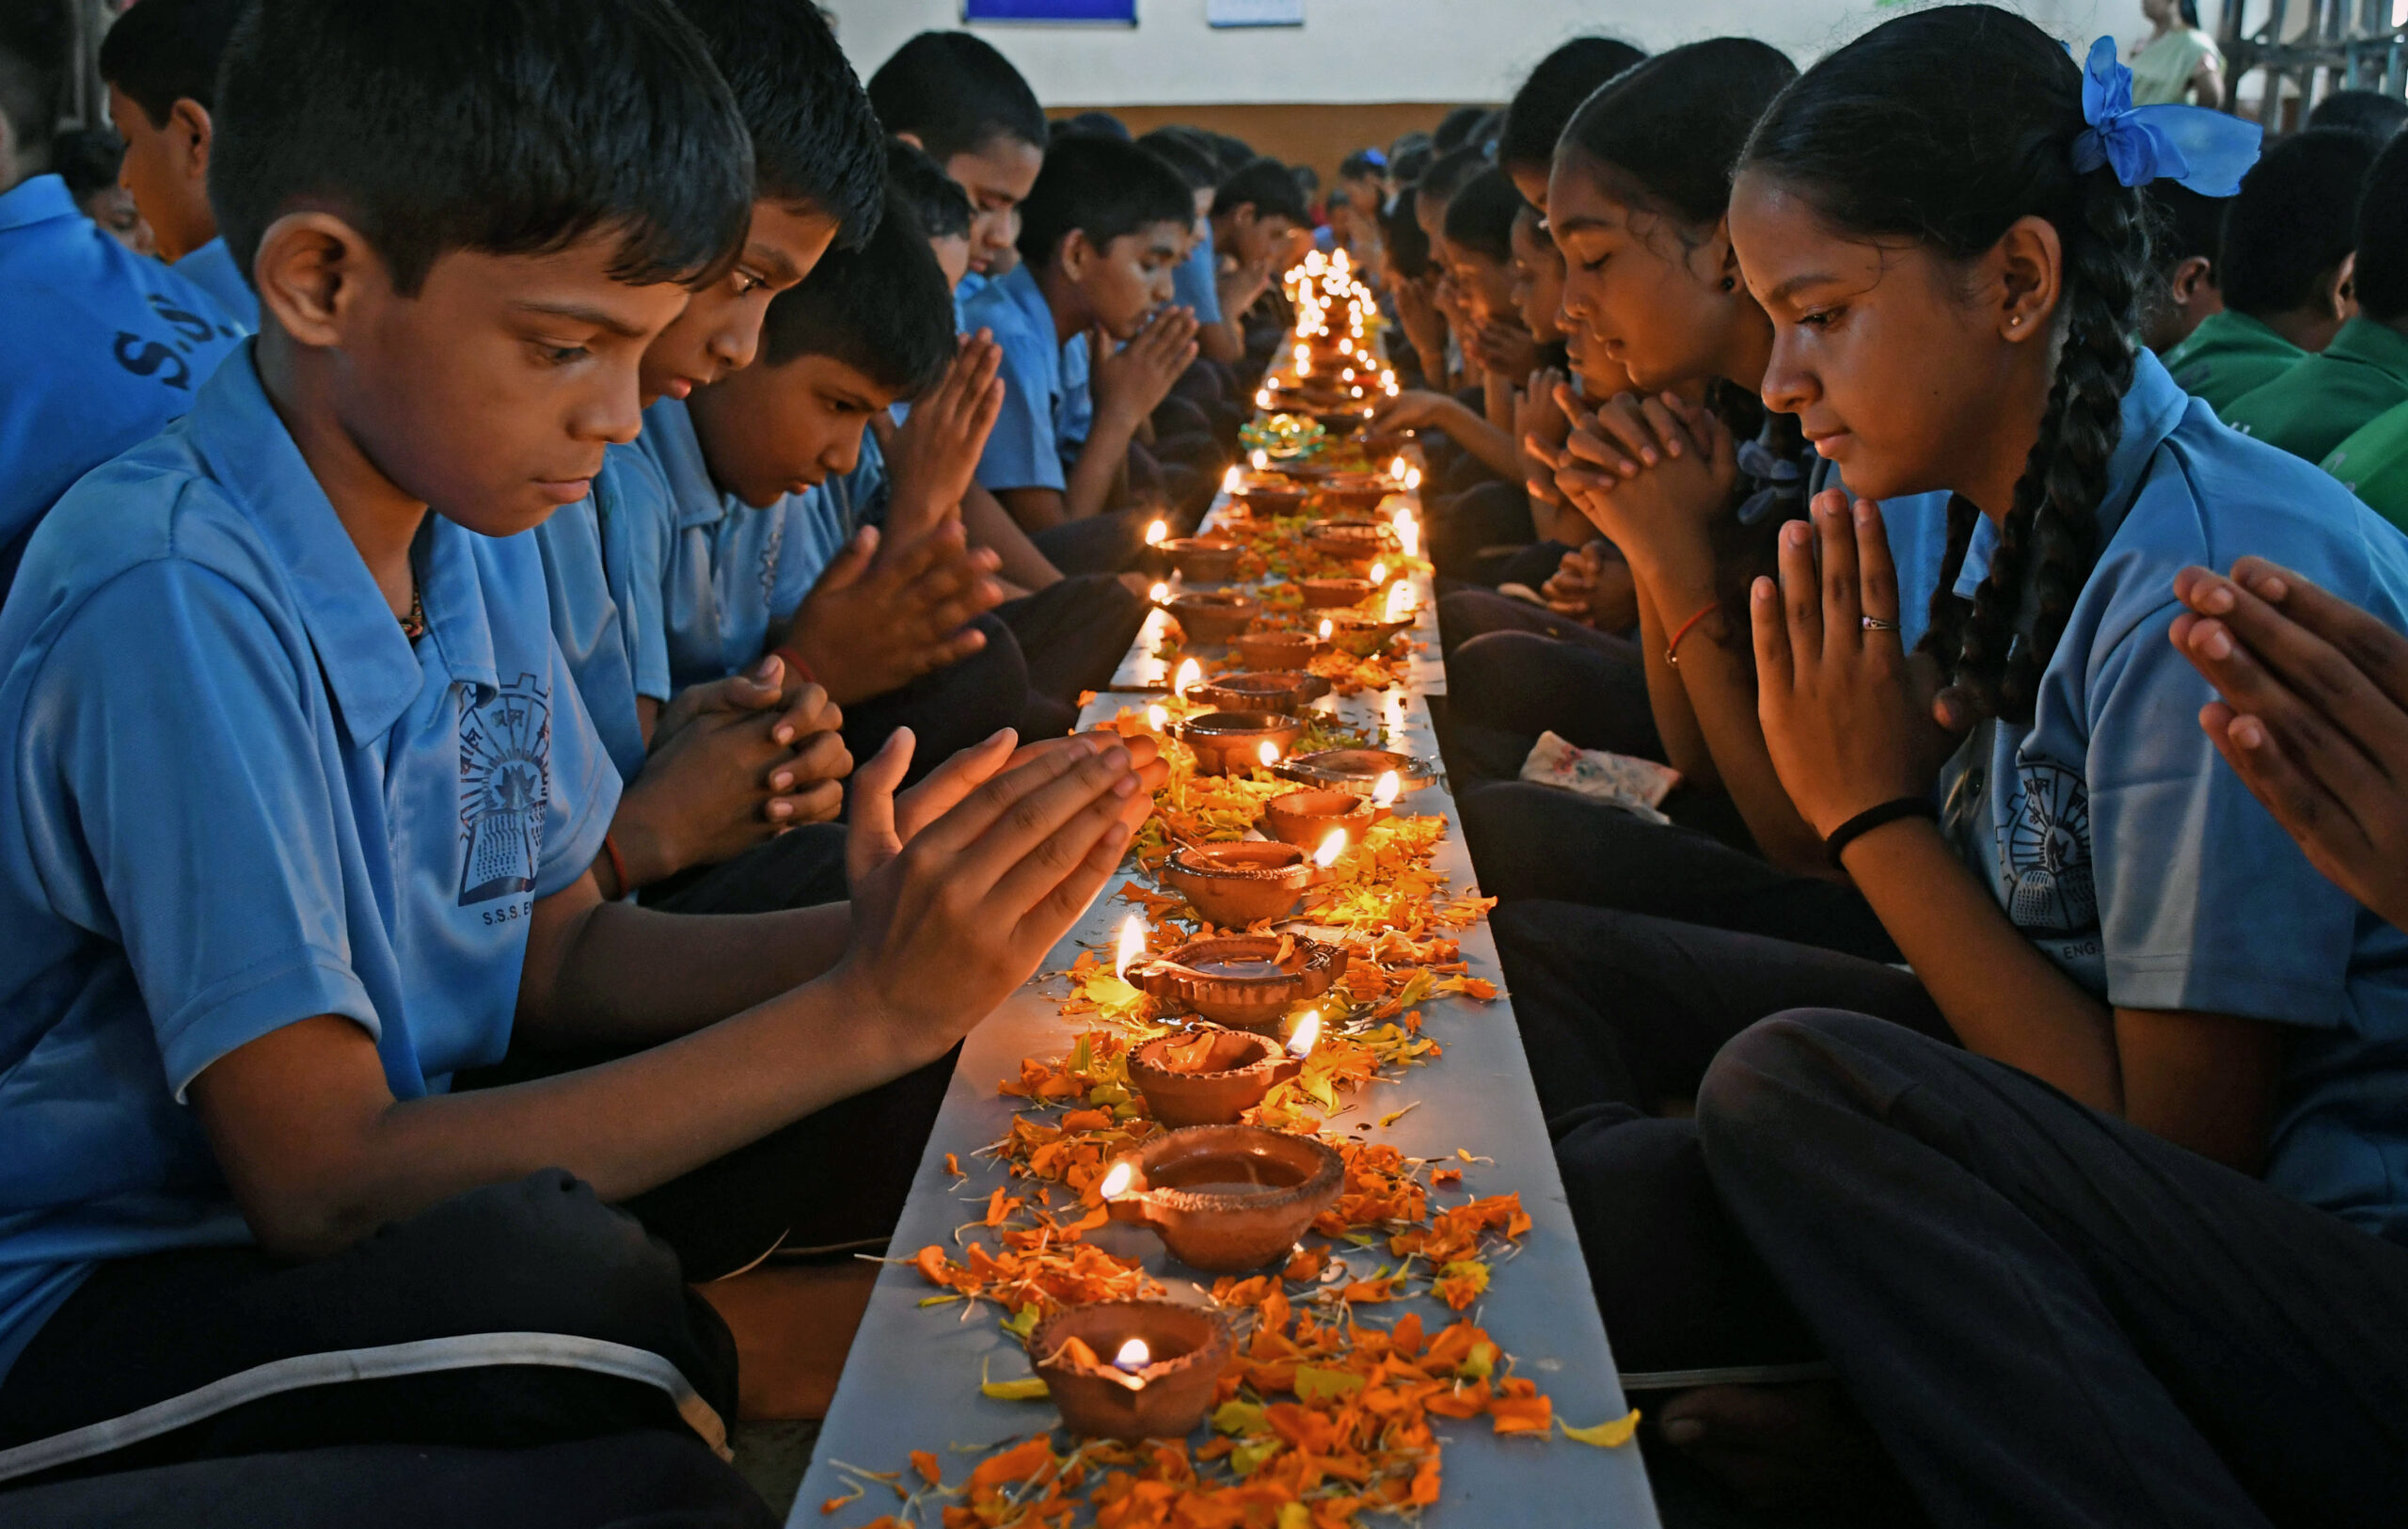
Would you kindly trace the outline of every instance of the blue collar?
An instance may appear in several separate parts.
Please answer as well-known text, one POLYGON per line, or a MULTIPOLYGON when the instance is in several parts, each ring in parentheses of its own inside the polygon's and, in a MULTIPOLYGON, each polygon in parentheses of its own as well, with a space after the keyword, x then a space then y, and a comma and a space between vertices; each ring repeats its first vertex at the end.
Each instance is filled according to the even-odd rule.
POLYGON ((0 232, 60 218, 81 216, 81 212, 59 174, 47 174, 31 177, 0 195, 0 232))
POLYGON ((1003 278, 989 283, 1030 323, 1041 339, 1058 352, 1067 342, 1059 338, 1052 310, 1029 265, 1024 263, 1016 266, 1003 278))
MULTIPOLYGON (((188 426, 194 449, 279 561, 327 685, 355 742, 386 732, 403 716, 424 684, 420 661, 259 380, 251 340, 228 356, 196 398, 188 426)), ((420 539, 421 590, 431 640, 452 677, 489 692, 498 688, 493 645, 469 533, 431 511, 420 539)))
POLYGON ((679 530, 719 523, 744 506, 731 495, 723 494, 713 482, 686 402, 664 397, 645 410, 639 444, 652 456, 669 491, 673 525, 679 530))

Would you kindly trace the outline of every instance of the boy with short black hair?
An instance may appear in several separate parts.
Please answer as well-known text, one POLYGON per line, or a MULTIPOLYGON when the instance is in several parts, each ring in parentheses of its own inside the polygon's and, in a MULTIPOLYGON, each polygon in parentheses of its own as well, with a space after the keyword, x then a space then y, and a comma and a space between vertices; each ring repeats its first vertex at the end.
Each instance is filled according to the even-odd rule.
MULTIPOLYGON (((1169 305, 1173 272, 1186 253, 1194 199, 1175 172, 1140 148, 1106 139, 1079 136, 1055 147, 1022 209, 1022 266, 976 294, 963 309, 967 324, 990 330, 1004 352, 1005 406, 978 466, 977 478, 1032 535, 1107 513, 1139 430, 1197 353, 1194 315, 1169 305)), ((1186 509, 1203 508, 1191 487, 1186 509)))
POLYGON ((2321 350, 2220 411, 2228 425, 2311 461, 2321 462, 2348 437, 2382 413, 2408 400, 2408 137, 2394 136, 2368 169, 2357 205, 2352 274, 2356 311, 2321 350))
POLYGON ((2223 220, 2230 199, 2210 198, 2170 180, 2151 183, 2142 192, 2151 218, 2150 249, 2158 279, 2157 289, 2143 306, 2145 322, 2144 343, 2161 356, 2187 339, 2208 317, 2223 311, 2224 302, 2215 262, 2222 237, 2223 220))
POLYGON ((218 236, 205 182, 214 131, 213 110, 218 68, 227 41, 243 8, 243 0, 151 0, 119 17, 104 36, 98 58, 99 74, 108 88, 108 117, 128 146, 121 179, 154 232, 157 253, 247 325, 256 325, 256 298, 218 236))
MULTIPOLYGON (((566 1466, 534 1445, 633 1430, 722 1441, 736 1394, 732 1346, 657 1231, 697 1172, 942 1056, 1025 976, 1107 878, 1147 788, 1123 751, 1063 745, 1004 773, 1005 736, 897 804, 902 746, 860 772, 850 907, 738 919, 677 919, 601 900, 589 873, 619 789, 547 629, 531 525, 585 493, 607 443, 632 434, 644 347, 740 250, 754 188, 745 126, 690 29, 658 0, 257 0, 229 47, 210 183, 221 231, 260 291, 264 332, 221 367, 186 420, 81 482, 35 536, 0 627, 0 1003, 13 1053, 0 1148, 0 1477, 91 1463, 132 1441, 151 1458, 379 1441, 508 1450, 532 1473, 566 1466), (520 1043, 633 1053, 535 1086, 451 1092, 452 1078, 520 1043)), ((770 1244, 842 1174, 791 1174, 788 1191, 713 1203, 714 1236, 770 1244)), ((728 1505, 696 1503, 691 1476, 667 1501, 583 1505, 570 1521, 728 1505)), ((723 1488, 731 1478, 690 1441, 689 1461, 723 1488)))
POLYGON ((991 44, 964 31, 931 31, 919 34, 898 48, 868 80, 869 97, 885 130, 927 152, 970 197, 974 209, 971 268, 963 299, 1016 263, 1017 208, 1026 199, 1041 168, 1050 136, 1044 112, 1023 77, 991 44))
POLYGON ((2215 269, 2224 311, 2203 317, 2191 336, 2162 356, 2173 380, 2224 416, 2243 395, 2279 377, 2308 354, 2324 349, 2354 311, 2350 277, 2360 190, 2377 151, 2364 135, 2337 129, 2313 129, 2273 142, 2247 173, 2225 215, 2215 269))
POLYGON ((83 474, 186 412, 200 386, 246 331, 243 323, 190 280, 132 252, 87 218, 50 160, 71 41, 66 8, 49 3, 0 7, 0 374, 10 381, 0 392, 0 595, 6 594, 27 534, 58 497, 83 474))
POLYGON ((967 192, 924 150, 900 138, 889 140, 888 173, 891 191, 912 211, 951 289, 958 289, 970 269, 974 212, 967 192))

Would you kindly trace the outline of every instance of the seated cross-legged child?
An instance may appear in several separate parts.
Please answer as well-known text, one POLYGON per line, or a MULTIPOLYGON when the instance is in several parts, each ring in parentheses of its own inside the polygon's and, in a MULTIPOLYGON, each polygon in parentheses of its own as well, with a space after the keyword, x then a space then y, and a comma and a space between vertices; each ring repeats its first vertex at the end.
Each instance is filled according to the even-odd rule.
MULTIPOLYGON (((1196 354, 1194 315, 1169 305, 1173 270, 1184 257, 1193 215, 1191 195, 1174 172, 1133 144, 1080 135, 1053 147, 1022 212, 1021 265, 973 296, 963 308, 965 327, 988 329, 1004 350, 1005 406, 978 466, 977 478, 1060 565, 1084 571, 1119 571, 1134 559, 1157 505, 1117 507, 1137 434, 1196 354)), ((1215 486, 1208 482, 1181 507, 1192 524, 1215 486)))
MULTIPOLYGON (((1137 575, 1085 574, 1066 576, 1038 549, 991 495, 969 479, 945 443, 959 438, 958 428, 937 417, 908 423, 928 402, 898 406, 892 413, 908 421, 872 417, 871 432, 889 465, 921 456, 943 460, 944 494, 920 498, 930 513, 958 514, 972 546, 992 549, 998 560, 997 576, 1009 597, 993 612, 1021 645, 1033 692, 1029 736, 1064 731, 1075 717, 1082 693, 1106 687, 1150 611, 1137 575), (1052 718, 1038 727, 1039 700, 1051 703, 1052 718)), ((967 195, 921 151, 898 140, 891 142, 888 165, 896 205, 917 220, 950 286, 966 271, 972 212, 967 195)), ((984 331, 968 338, 956 368, 975 368, 977 396, 963 383, 944 390, 950 408, 991 408, 1000 402, 1001 384, 994 376, 1001 352, 984 331)), ((848 482, 860 479, 878 466, 865 444, 863 466, 848 482)))
POLYGON ((889 219, 884 213, 863 248, 831 252, 803 282, 770 302, 760 359, 683 400, 665 399, 648 408, 641 443, 670 488, 643 536, 653 544, 672 681, 681 688, 751 672, 774 657, 787 681, 819 686, 843 709, 847 748, 866 759, 896 727, 909 726, 930 745, 915 772, 1025 715, 1029 681, 1017 642, 989 613, 1003 597, 992 553, 968 548, 945 484, 967 476, 992 409, 918 409, 924 427, 953 432, 890 501, 856 491, 869 418, 936 385, 957 357, 952 308, 932 252, 910 215, 889 219))
POLYGON ((1225 255, 1230 263, 1219 272, 1218 301, 1226 321, 1242 342, 1237 404, 1251 418, 1251 384, 1288 330, 1288 324, 1268 318, 1276 305, 1259 307, 1264 295, 1275 290, 1300 231, 1310 228, 1310 209, 1289 166, 1268 157, 1252 160, 1224 177, 1214 190, 1205 224, 1216 261, 1225 255))
POLYGON ((2360 192, 2379 146, 2362 135, 2337 129, 2310 129, 2271 144, 2225 214, 2215 266, 2224 309, 2204 318, 2189 337, 2162 357, 2177 383, 2224 415, 2242 396, 2284 374, 2307 355, 2323 350, 2356 311, 2351 278, 2360 192))
MULTIPOLYGON (((588 712, 626 786, 594 873, 607 897, 645 890, 647 905, 691 913, 763 912, 842 898, 842 830, 786 831, 836 817, 842 799, 836 780, 850 764, 822 693, 773 667, 689 688, 674 699, 660 607, 659 537, 668 489, 649 458, 634 444, 611 444, 592 491, 536 528, 555 634, 588 712)), ((697 28, 736 99, 752 141, 756 197, 743 246, 733 264, 692 295, 684 311, 646 349, 642 371, 642 402, 688 390, 752 359, 768 300, 802 279, 840 233, 855 243, 879 216, 880 131, 832 31, 811 6, 682 0, 679 10, 697 28)))
POLYGON ((256 297, 218 235, 206 187, 216 74, 227 39, 242 10, 241 0, 168 0, 151 9, 124 15, 105 33, 98 59, 99 73, 108 88, 108 116, 127 146, 121 179, 153 232, 157 254, 247 326, 256 324, 256 297))
POLYGON ((2368 168, 2357 209, 2353 280, 2357 311, 2324 347, 2220 411, 2226 424, 2310 461, 2321 462, 2346 438, 2384 411, 2408 401, 2408 141, 2395 136, 2368 168))
POLYGON ((7 136, 0 140, 0 374, 10 380, 0 391, 0 595, 5 595, 26 536, 57 498, 83 474, 188 410, 198 390, 248 328, 198 284, 132 251, 86 217, 59 175, 46 172, 70 50, 67 20, 57 7, 23 6, 0 15, 0 106, 7 136))
POLYGON ((866 89, 885 131, 927 153, 968 196, 973 206, 969 270, 958 282, 962 302, 1014 264, 1019 206, 1028 196, 1040 171, 1050 134, 1044 111, 1026 81, 995 46, 964 30, 921 32, 898 48, 870 77, 866 89))
MULTIPOLYGON (((1 623, 0 1003, 14 1054, 0 1108, 0 1474, 375 1441, 502 1450, 531 1472, 576 1465, 536 1446, 645 1428, 719 1444, 737 1392, 728 1333, 687 1290, 677 1252, 610 1203, 665 1192, 696 1169, 937 1058, 1026 975, 1108 878, 1147 789, 1128 752, 1073 741, 1008 767, 1002 735, 897 801, 905 739, 859 773, 850 907, 729 919, 675 918, 601 900, 589 873, 619 788, 549 632, 531 526, 584 493, 608 444, 636 431, 639 358, 700 281, 738 255, 754 190, 744 125, 689 27, 661 0, 260 0, 229 45, 210 181, 222 230, 261 292, 263 337, 220 367, 186 420, 84 481, 36 535, 1 623), (537 1085, 452 1093, 450 1079, 524 1038, 644 1050, 537 1085), (173 748, 135 744, 173 717, 173 748)), ((841 1175, 793 1174, 784 1203, 720 1204, 768 1242, 841 1175)))

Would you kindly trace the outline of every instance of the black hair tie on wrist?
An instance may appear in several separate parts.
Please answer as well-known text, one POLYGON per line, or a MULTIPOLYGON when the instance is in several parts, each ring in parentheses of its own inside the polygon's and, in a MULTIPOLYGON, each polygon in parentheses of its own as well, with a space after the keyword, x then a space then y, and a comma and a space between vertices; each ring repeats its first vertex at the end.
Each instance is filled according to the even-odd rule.
POLYGON ((1843 822, 1827 836, 1825 846, 1827 859, 1835 869, 1845 869, 1842 859, 1845 849, 1857 838, 1876 828, 1905 818, 1921 817, 1937 822, 1940 815, 1937 807, 1928 796, 1907 796, 1886 802, 1859 813, 1843 822))

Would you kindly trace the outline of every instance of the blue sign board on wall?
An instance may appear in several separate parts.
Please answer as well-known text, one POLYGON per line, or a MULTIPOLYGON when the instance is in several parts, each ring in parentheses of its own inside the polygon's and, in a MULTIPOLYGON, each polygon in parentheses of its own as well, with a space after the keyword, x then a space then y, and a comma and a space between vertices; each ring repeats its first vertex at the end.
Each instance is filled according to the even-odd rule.
POLYGON ((1058 23, 1136 25, 1136 0, 963 0, 963 18, 966 23, 1058 23))

